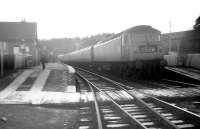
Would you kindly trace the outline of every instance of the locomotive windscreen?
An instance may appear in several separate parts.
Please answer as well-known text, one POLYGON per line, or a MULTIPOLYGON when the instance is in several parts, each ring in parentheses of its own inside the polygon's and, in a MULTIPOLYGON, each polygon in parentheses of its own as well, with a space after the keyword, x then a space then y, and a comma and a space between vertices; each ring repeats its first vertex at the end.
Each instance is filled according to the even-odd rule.
POLYGON ((152 28, 143 28, 142 26, 142 29, 137 29, 133 31, 128 31, 130 32, 126 33, 125 39, 126 37, 128 42, 130 42, 127 44, 150 44, 161 43, 156 41, 160 41, 160 35, 161 35, 160 31, 158 31, 152 28))

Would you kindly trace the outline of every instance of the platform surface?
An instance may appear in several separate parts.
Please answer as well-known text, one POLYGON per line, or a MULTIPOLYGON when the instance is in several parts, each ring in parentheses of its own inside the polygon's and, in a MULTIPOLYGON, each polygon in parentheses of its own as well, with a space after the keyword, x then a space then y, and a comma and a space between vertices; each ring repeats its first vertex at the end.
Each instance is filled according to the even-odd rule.
POLYGON ((195 69, 191 68, 186 68, 178 67, 180 68, 170 67, 165 67, 166 69, 180 74, 191 78, 194 79, 199 80, 200 82, 200 70, 195 69))
POLYGON ((39 66, 29 69, 24 70, 19 76, 4 89, 0 92, 0 104, 46 104, 51 103, 49 104, 57 103, 55 104, 62 103, 77 103, 80 101, 80 97, 81 97, 80 93, 76 92, 76 86, 71 84, 70 85, 68 80, 72 80, 72 77, 75 72, 75 71, 71 66, 67 66, 59 63, 49 63, 47 64, 46 65, 46 69, 42 70, 41 66, 39 66))

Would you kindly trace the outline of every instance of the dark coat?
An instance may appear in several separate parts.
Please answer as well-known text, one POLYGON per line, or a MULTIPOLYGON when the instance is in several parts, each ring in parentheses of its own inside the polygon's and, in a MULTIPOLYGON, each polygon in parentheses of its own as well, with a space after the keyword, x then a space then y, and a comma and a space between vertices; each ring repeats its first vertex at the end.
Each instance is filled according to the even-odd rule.
POLYGON ((42 51, 40 55, 40 61, 46 63, 47 61, 47 55, 45 51, 42 51))

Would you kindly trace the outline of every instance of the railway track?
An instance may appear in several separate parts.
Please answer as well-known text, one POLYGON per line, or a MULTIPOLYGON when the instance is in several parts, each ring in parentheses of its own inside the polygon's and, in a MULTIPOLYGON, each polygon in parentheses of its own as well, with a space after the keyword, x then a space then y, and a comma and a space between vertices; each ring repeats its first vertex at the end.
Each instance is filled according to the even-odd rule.
POLYGON ((184 87, 193 87, 200 88, 200 85, 190 83, 178 81, 167 79, 162 79, 161 81, 164 83, 168 84, 177 85, 184 87))
MULTIPOLYGON (((127 118, 121 114, 118 113, 118 109, 114 108, 112 104, 105 104, 99 102, 101 99, 102 93, 96 91, 98 90, 94 88, 91 83, 90 83, 86 80, 80 75, 78 76, 83 79, 89 88, 81 88, 80 93, 83 94, 85 93, 83 92, 90 92, 94 99, 94 101, 88 104, 82 105, 80 108, 80 119, 78 125, 79 129, 103 129, 107 128, 126 129, 132 128, 132 124, 133 125, 131 122, 127 121, 127 118)), ((80 84, 82 84, 81 82, 80 84)))
MULTIPOLYGON (((177 81, 167 79, 163 79, 159 81, 152 81, 148 80, 148 81, 143 80, 138 82, 136 80, 135 82, 140 84, 140 85, 135 87, 138 89, 160 89, 173 91, 177 93, 177 95, 184 97, 198 97, 200 94, 200 85, 192 84, 193 83, 188 83, 177 81), (141 85, 142 83, 144 85, 141 85)), ((134 86, 133 82, 131 83, 128 84, 134 86)))
MULTIPOLYGON (((184 128, 191 129, 196 129, 200 127, 200 118, 199 116, 187 111, 160 100, 156 98, 145 95, 142 95, 145 97, 140 98, 135 95, 136 91, 122 84, 104 77, 87 71, 81 69, 77 69, 77 74, 88 83, 91 87, 92 95, 96 98, 94 103, 90 111, 95 111, 97 118, 95 124, 97 121, 98 128, 130 128, 153 129, 151 128, 158 129, 180 129, 184 128), (103 101, 105 96, 107 101, 103 101)), ((88 108, 82 108, 87 110, 88 108)))
POLYGON ((160 83, 159 81, 159 86, 169 89, 176 90, 180 93, 178 94, 180 94, 184 96, 188 95, 193 96, 199 96, 200 92, 200 85, 193 84, 191 83, 187 83, 179 81, 176 81, 168 79, 162 79, 160 83))

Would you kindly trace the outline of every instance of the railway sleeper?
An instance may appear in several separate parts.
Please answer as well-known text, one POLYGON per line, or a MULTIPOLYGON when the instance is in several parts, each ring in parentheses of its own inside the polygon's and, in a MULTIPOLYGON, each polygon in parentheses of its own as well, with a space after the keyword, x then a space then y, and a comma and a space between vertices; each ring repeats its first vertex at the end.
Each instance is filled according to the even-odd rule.
POLYGON ((162 126, 158 120, 159 119, 151 119, 154 118, 149 112, 142 108, 138 107, 136 108, 139 110, 135 110, 135 108, 133 108, 131 109, 130 105, 127 109, 127 107, 123 107, 123 109, 129 113, 129 114, 137 120, 144 126, 149 128, 150 127, 158 128, 162 127, 162 126))
POLYGON ((80 114, 79 119, 78 125, 79 129, 90 129, 97 128, 95 122, 96 124, 96 119, 93 117, 95 117, 93 113, 94 112, 92 108, 93 108, 91 104, 88 106, 80 107, 79 114, 80 114))
MULTIPOLYGON (((136 101, 129 101, 135 104, 132 105, 128 104, 119 105, 128 113, 127 116, 129 115, 129 114, 143 125, 146 127, 151 128, 160 128, 164 127, 165 124, 166 128, 170 128, 171 126, 167 124, 166 123, 166 122, 173 123, 176 125, 171 124, 175 127, 175 125, 179 127, 180 128, 193 128, 197 125, 199 128, 198 124, 193 125, 192 121, 188 121, 188 123, 184 117, 185 116, 180 115, 180 112, 176 110, 169 105, 169 107, 164 105, 160 102, 153 100, 149 97, 149 99, 142 99, 144 100, 140 102, 140 101, 136 99, 136 101), (134 114, 134 112, 139 112, 139 113, 134 114), (159 114, 162 116, 163 117, 159 117, 159 114), (147 102, 148 106, 146 106, 145 102, 146 104, 147 102), (179 119, 179 118, 183 118, 184 119, 179 119), (174 121, 175 122, 170 122, 172 121, 174 121), (133 114, 130 113, 132 113, 133 111, 133 114), (139 121, 142 120, 144 121, 139 121)), ((113 121, 122 120, 123 118, 122 112, 115 112, 118 111, 114 109, 117 109, 112 107, 115 107, 111 105, 110 107, 106 107, 105 109, 99 111, 103 112, 105 116, 106 113, 110 113, 111 114, 109 117, 109 115, 102 117, 103 121, 104 125, 105 124, 110 121, 113 121), (115 116, 114 113, 116 113, 117 114, 115 116)), ((187 115, 189 114, 185 114, 189 117, 191 117, 187 115)), ((104 107, 100 107, 100 109, 102 108, 104 107)))
MULTIPOLYGON (((194 125, 188 121, 188 122, 184 120, 183 120, 179 117, 174 114, 167 112, 169 111, 162 110, 162 112, 159 112, 160 114, 166 118, 171 122, 178 126, 178 127, 181 125, 186 125, 184 124, 188 125, 186 124, 193 125, 194 128, 194 125)), ((186 127, 188 126, 180 126, 182 127, 186 127)))
POLYGON ((174 113, 176 112, 167 111, 170 109, 166 110, 168 108, 163 109, 165 108, 158 107, 154 104, 152 103, 148 103, 149 107, 150 106, 164 117, 174 124, 179 128, 196 128, 192 121, 188 121, 183 117, 185 116, 179 116, 179 114, 174 113))

